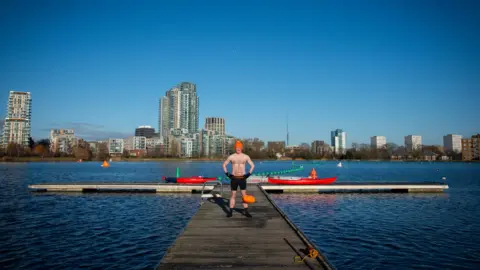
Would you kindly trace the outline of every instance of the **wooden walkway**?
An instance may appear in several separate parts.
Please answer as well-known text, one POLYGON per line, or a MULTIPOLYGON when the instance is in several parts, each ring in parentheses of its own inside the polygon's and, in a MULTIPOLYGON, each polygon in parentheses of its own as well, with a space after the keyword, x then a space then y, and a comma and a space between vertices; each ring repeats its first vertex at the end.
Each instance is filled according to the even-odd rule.
POLYGON ((205 199, 203 204, 192 218, 183 232, 178 237, 176 241, 168 250, 156 269, 208 269, 212 268, 271 269, 306 269, 331 269, 321 253, 317 259, 307 258, 308 263, 302 262, 294 262, 295 256, 300 255, 304 258, 307 244, 295 230, 271 202, 265 193, 256 185, 248 185, 247 192, 256 197, 256 202, 250 206, 249 212, 254 217, 250 218, 243 215, 240 192, 237 195, 236 210, 231 218, 226 217, 229 202, 230 192, 228 187, 222 198, 218 197, 205 199), (290 247, 290 242, 295 249, 290 247))

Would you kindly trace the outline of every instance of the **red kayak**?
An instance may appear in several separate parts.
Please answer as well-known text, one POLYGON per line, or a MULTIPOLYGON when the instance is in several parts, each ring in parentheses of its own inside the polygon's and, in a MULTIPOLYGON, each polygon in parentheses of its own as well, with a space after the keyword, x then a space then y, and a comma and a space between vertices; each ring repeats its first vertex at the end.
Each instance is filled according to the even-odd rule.
POLYGON ((214 177, 193 176, 190 177, 178 177, 180 178, 174 177, 163 177, 163 181, 164 180, 169 183, 173 183, 192 184, 202 184, 208 181, 214 181, 218 179, 214 177))
POLYGON ((337 177, 325 178, 319 178, 297 177, 285 177, 281 178, 277 177, 268 177, 268 182, 272 184, 291 185, 323 185, 330 184, 336 181, 337 177))

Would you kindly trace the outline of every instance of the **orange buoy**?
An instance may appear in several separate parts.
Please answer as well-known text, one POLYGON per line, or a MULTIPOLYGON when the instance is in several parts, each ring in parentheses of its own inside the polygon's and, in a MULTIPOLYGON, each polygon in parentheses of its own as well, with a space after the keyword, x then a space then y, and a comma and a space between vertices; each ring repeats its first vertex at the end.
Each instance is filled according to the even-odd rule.
POLYGON ((255 197, 251 195, 246 195, 242 197, 244 203, 254 203, 255 201, 255 197))
POLYGON ((310 177, 313 179, 316 179, 317 178, 317 174, 315 169, 313 167, 310 173, 310 177))
POLYGON ((101 166, 104 167, 109 167, 109 165, 107 161, 105 160, 101 166))

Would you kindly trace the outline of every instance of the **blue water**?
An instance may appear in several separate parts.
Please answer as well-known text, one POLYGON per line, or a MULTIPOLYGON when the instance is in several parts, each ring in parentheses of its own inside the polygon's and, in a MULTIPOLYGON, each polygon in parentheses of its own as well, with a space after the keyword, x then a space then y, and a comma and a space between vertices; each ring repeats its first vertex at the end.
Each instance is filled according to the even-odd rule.
POLYGON ((299 195, 277 194, 272 195, 278 204, 286 213, 324 253, 332 264, 339 269, 478 269, 480 261, 480 164, 454 163, 382 163, 350 162, 343 168, 331 168, 328 163, 315 168, 324 168, 323 172, 337 174, 340 181, 350 180, 355 181, 387 180, 436 181, 445 176, 450 188, 446 193, 436 194, 308 194, 299 195))
MULTIPOLYGON (((30 193, 27 188, 27 184, 54 182, 151 182, 160 181, 162 175, 174 176, 177 167, 181 168, 182 175, 220 176, 222 171, 220 162, 167 162, 115 163, 109 168, 101 168, 99 163, 0 163, 0 268, 61 269, 87 268, 94 269, 152 269, 161 259, 165 252, 198 208, 199 195, 181 194, 124 194, 30 193)), ((480 164, 454 163, 353 162, 344 163, 344 168, 337 168, 333 162, 305 163, 305 171, 296 175, 306 175, 311 168, 315 167, 319 176, 338 175, 338 181, 440 181, 444 175, 451 188, 444 194, 341 194, 273 195, 275 199, 294 221, 320 248, 338 269, 367 269, 430 268, 440 269, 473 268, 480 263, 480 193, 480 164)), ((290 162, 256 162, 258 172, 286 169, 290 162)))

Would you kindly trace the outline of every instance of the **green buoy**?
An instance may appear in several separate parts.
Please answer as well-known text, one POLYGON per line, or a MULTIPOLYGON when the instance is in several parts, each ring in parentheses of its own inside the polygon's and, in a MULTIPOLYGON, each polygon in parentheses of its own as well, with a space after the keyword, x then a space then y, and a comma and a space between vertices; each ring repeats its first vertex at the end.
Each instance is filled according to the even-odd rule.
POLYGON ((179 178, 180 176, 180 170, 177 166, 176 171, 176 177, 179 178))

